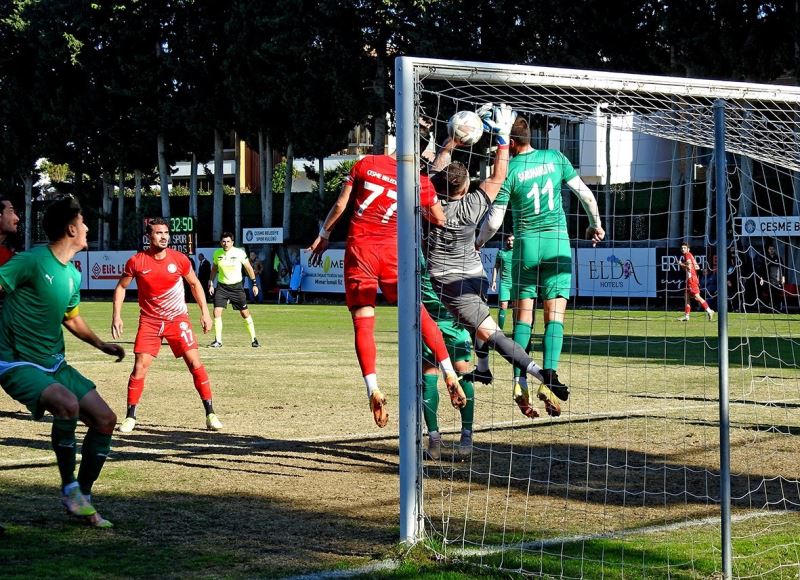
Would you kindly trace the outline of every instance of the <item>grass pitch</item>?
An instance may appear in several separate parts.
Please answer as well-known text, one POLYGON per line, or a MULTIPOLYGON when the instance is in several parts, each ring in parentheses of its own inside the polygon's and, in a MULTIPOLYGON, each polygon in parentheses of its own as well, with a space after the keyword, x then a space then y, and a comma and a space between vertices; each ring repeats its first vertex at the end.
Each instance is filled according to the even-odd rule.
MULTIPOLYGON (((31 421, 27 412, 3 393, 0 397, 0 521, 8 527, 0 542, 3 577, 275 577, 359 566, 397 554, 398 516, 396 309, 380 308, 377 317, 378 373, 390 402, 390 425, 381 431, 373 424, 354 352, 350 318, 344 306, 255 305, 251 308, 262 349, 253 349, 238 313, 225 311, 224 348, 200 351, 211 378, 216 410, 226 427, 220 434, 205 431, 203 410, 183 361, 173 359, 166 346, 149 373, 134 433, 114 436, 113 454, 95 488, 96 506, 116 527, 110 531, 90 530, 69 521, 60 509, 57 492, 58 477, 49 442, 50 423, 31 421)), ((718 526, 710 524, 668 531, 667 524, 689 524, 717 514, 715 475, 718 471, 716 327, 696 315, 689 325, 674 322, 675 315, 595 310, 569 314, 561 376, 574 390, 561 419, 525 420, 510 400, 510 368, 495 357, 495 385, 477 388, 476 452, 469 462, 426 463, 426 510, 434 550, 466 563, 449 568, 453 577, 493 574, 486 568, 473 569, 467 562, 557 576, 612 577, 704 577, 719 571, 718 526), (549 538, 561 543, 555 548, 529 543, 549 538), (611 537, 568 540, 605 531, 611 537), (502 545, 519 546, 511 551, 491 551, 502 545), (631 540, 613 540, 638 530, 631 540)), ((776 507, 777 515, 735 524, 737 568, 748 575, 797 569, 799 525, 794 515, 799 464, 794 437, 800 432, 797 359, 800 349, 791 336, 795 317, 733 317, 731 321, 732 464, 736 514, 776 507)), ((126 386, 134 356, 118 364, 68 335, 67 360, 92 380, 121 419, 124 415, 126 386)), ((84 302, 81 312, 100 336, 110 337, 111 303, 84 302)), ((404 577, 440 573, 443 569, 411 559, 395 572, 374 572, 369 575, 404 577)), ((455 442, 458 420, 442 390, 441 416, 447 439, 455 442)), ((123 310, 126 327, 124 346, 131 351, 138 309, 130 300, 123 310)))

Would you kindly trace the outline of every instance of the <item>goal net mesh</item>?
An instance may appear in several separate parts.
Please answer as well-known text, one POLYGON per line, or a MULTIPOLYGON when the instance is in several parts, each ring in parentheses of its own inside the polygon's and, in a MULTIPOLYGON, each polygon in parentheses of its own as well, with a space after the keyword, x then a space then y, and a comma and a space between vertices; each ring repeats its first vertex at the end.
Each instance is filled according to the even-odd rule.
MULTIPOLYGON (((505 103, 531 120, 533 147, 561 150, 594 192, 608 237, 595 248, 583 239, 588 220, 578 199, 564 186, 563 196, 573 254, 573 286, 564 325, 564 340, 558 375, 572 392, 559 417, 549 418, 534 397, 541 417, 532 420, 522 415, 512 398, 513 368, 494 352, 489 355, 493 384, 476 383, 472 453, 460 458, 461 413, 451 408, 444 386, 437 414, 443 450, 440 460, 423 457, 421 494, 427 544, 442 557, 505 571, 569 578, 632 577, 705 577, 721 573, 720 508, 720 400, 718 316, 722 316, 729 336, 730 415, 733 569, 735 577, 787 577, 797 573, 800 551, 797 510, 800 505, 800 386, 798 368, 798 232, 791 232, 800 217, 800 90, 778 87, 551 69, 421 61, 414 78, 416 114, 430 118, 438 145, 447 137, 447 121, 456 110, 475 110, 485 103, 505 103), (698 262, 701 294, 715 312, 713 321, 694 299, 685 322, 685 274, 678 264, 684 241, 698 262), (721 161, 714 154, 714 104, 724 104, 726 155, 721 161), (717 219, 726 219, 728 235, 723 246, 717 240, 717 219), (715 183, 716 163, 726 162, 726 183, 715 183), (718 189, 726 197, 727 215, 716 215, 718 189), (721 273, 716 267, 720 252, 725 252, 729 269, 721 273), (728 303, 717 300, 722 284, 727 288, 728 303)), ((455 151, 477 182, 494 156, 487 134, 475 146, 455 151)), ((511 223, 510 210, 502 230, 481 250, 488 280, 511 223)), ((541 365, 544 314, 538 300, 530 346, 531 357, 541 365)), ((493 317, 498 320, 497 293, 487 296, 493 317)), ((513 317, 509 308, 503 329, 512 337, 513 317)), ((429 444, 422 420, 421 449, 429 444)))

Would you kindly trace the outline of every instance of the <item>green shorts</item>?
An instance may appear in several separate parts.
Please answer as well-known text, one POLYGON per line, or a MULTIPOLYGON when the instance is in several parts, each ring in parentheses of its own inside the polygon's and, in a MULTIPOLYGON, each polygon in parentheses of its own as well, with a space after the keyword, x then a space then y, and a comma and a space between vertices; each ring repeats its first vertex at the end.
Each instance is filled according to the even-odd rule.
MULTIPOLYGON (((450 320, 445 321, 438 321, 437 324, 442 333, 447 350, 452 362, 461 361, 471 361, 472 341, 468 331, 454 321, 450 320)), ((432 351, 423 343, 422 348, 423 359, 429 364, 436 365, 432 351)))
POLYGON ((498 302, 508 302, 511 296, 512 282, 511 280, 502 279, 499 284, 497 289, 498 295, 498 302))
POLYGON ((572 257, 568 233, 564 231, 545 231, 516 238, 513 253, 514 263, 521 265, 515 269, 511 293, 511 300, 542 297, 543 301, 560 297, 568 299, 572 282, 572 257))
POLYGON ((95 388, 95 384, 65 362, 54 372, 46 372, 36 367, 27 365, 15 367, 9 370, 0 377, 0 383, 2 387, 12 398, 26 406, 37 420, 44 415, 45 410, 40 404, 41 393, 51 385, 57 383, 62 385, 75 395, 79 401, 89 392, 95 388))

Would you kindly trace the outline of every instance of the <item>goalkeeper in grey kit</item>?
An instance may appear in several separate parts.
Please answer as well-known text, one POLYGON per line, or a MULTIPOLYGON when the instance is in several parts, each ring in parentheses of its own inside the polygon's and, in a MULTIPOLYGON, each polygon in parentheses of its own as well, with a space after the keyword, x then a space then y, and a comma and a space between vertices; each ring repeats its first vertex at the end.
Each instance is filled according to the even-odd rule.
MULTIPOLYGON (((466 167, 458 162, 451 162, 452 151, 460 144, 452 138, 448 139, 439 151, 433 165, 434 175, 433 182, 442 201, 446 222, 444 226, 428 225, 423 240, 432 285, 444 304, 454 317, 474 335, 479 357, 484 356, 487 348, 492 348, 522 372, 523 379, 517 385, 513 398, 524 415, 533 418, 539 414, 531 405, 525 373, 532 375, 542 383, 541 369, 521 347, 503 333, 491 316, 486 300, 488 284, 480 254, 476 249, 476 230, 500 190, 506 176, 509 159, 509 134, 515 115, 508 105, 493 106, 486 105, 479 111, 487 129, 495 134, 498 146, 491 174, 475 191, 468 191, 470 182, 466 167)), ((537 391, 538 398, 542 400, 549 415, 558 416, 561 411, 559 402, 547 386, 542 384, 537 391)))

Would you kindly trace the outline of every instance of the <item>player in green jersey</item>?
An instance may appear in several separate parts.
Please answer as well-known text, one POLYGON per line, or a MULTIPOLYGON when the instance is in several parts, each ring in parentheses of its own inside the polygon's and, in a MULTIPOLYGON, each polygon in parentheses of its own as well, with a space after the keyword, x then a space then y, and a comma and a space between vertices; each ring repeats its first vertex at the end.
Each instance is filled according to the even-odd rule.
POLYGON ((543 380, 555 395, 565 402, 569 394, 568 387, 559 381, 557 371, 563 345, 565 313, 572 280, 572 258, 566 219, 562 204, 561 190, 562 182, 578 196, 589 219, 586 237, 595 245, 604 239, 605 233, 601 226, 597 203, 592 192, 583 182, 567 158, 557 150, 536 150, 531 145, 530 127, 525 117, 518 117, 512 127, 510 150, 512 156, 507 176, 478 238, 478 246, 489 239, 500 228, 507 207, 511 207, 515 240, 513 255, 515 265, 510 299, 516 301, 514 339, 519 344, 527 348, 530 341, 534 304, 537 297, 542 298, 545 327, 542 347, 543 355, 543 380))
POLYGON ((492 276, 492 284, 491 288, 498 293, 498 325, 501 330, 504 328, 506 316, 510 299, 512 280, 512 258, 514 242, 514 233, 505 236, 503 246, 497 253, 492 276))
POLYGON ((38 420, 47 410, 54 416, 51 439, 62 481, 62 502, 69 513, 96 527, 111 527, 110 523, 99 515, 91 502, 92 488, 110 451, 111 438, 117 417, 95 389, 95 385, 66 362, 62 325, 79 339, 120 361, 126 355, 121 345, 104 342, 94 333, 80 315, 80 274, 71 261, 76 253, 86 248, 88 227, 84 223, 80 207, 73 198, 64 198, 51 204, 45 212, 42 225, 50 243, 16 255, 0 269, 0 286, 7 296, 0 321, 0 384, 11 397, 25 405, 38 420), (75 475, 76 459, 75 431, 79 417, 89 427, 82 447, 82 458, 76 481, 75 475))
MULTIPOLYGON (((462 429, 459 444, 455 449, 455 456, 463 458, 472 454, 473 438, 472 428, 474 415, 474 382, 467 376, 469 373, 472 348, 472 339, 468 331, 458 323, 440 300, 431 283, 424 258, 420 253, 420 281, 421 301, 441 331, 447 351, 456 371, 460 377, 459 381, 467 401, 465 406, 459 409, 462 429)), ((441 456, 441 435, 438 423, 438 406, 439 402, 438 383, 438 367, 432 351, 423 343, 423 414, 429 437, 427 453, 431 459, 438 460, 441 456)))

